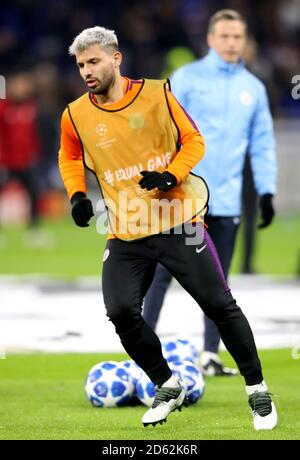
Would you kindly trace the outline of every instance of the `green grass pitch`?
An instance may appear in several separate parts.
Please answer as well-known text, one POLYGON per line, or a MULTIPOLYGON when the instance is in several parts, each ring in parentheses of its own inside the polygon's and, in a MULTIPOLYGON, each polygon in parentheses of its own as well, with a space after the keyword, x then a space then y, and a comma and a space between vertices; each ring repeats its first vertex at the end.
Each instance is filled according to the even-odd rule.
MULTIPOLYGON (((202 400, 197 404, 171 414, 166 424, 144 428, 140 420, 146 408, 145 406, 100 409, 92 407, 86 399, 84 392, 84 380, 90 368, 97 362, 109 359, 126 360, 126 355, 82 354, 38 354, 8 355, 7 359, 0 360, 0 439, 82 439, 105 440, 216 440, 220 439, 233 440, 257 439, 266 440, 300 439, 300 360, 292 359, 290 349, 260 351, 260 357, 263 364, 265 377, 270 386, 279 414, 279 425, 271 432, 255 432, 251 425, 252 418, 245 393, 242 377, 214 377, 206 380, 206 391, 202 400)), ((233 364, 229 355, 225 352, 221 355, 227 365, 233 364)))
MULTIPOLYGON (((4 239, 4 243, 0 244, 0 274, 41 274, 67 278, 74 278, 78 276, 99 276, 102 268, 102 256, 106 241, 106 235, 99 235, 96 231, 94 219, 89 227, 83 229, 75 226, 70 217, 63 220, 43 221, 41 228, 48 233, 55 240, 55 245, 50 247, 30 248, 26 247, 23 242, 24 234, 24 227, 17 227, 9 226, 1 229, 0 242, 4 239)), ((254 258, 255 269, 258 273, 280 275, 295 275, 300 269, 300 249, 299 245, 300 215, 287 218, 277 218, 271 226, 256 233, 256 254, 254 258)), ((233 260, 231 273, 239 272, 241 264, 241 231, 240 231, 233 260)))

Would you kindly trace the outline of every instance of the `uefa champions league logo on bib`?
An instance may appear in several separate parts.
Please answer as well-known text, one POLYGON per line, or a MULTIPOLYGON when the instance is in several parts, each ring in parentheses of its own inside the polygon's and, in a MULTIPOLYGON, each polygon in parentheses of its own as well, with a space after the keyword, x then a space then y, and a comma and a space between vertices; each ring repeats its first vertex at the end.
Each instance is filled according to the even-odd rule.
POLYGON ((107 125, 103 123, 99 123, 101 124, 98 124, 96 128, 96 132, 97 132, 100 137, 101 135, 101 137, 106 135, 108 131, 107 126, 107 125))

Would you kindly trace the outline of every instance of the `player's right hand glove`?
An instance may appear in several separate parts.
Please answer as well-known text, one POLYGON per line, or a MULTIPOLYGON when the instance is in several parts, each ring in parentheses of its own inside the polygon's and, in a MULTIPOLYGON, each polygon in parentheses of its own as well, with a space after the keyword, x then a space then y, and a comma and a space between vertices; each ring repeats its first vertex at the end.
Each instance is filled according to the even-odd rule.
POLYGON ((92 216, 94 216, 91 199, 90 201, 84 192, 76 192, 71 198, 72 212, 72 216, 74 221, 77 225, 81 227, 85 227, 89 226, 88 222, 92 216))

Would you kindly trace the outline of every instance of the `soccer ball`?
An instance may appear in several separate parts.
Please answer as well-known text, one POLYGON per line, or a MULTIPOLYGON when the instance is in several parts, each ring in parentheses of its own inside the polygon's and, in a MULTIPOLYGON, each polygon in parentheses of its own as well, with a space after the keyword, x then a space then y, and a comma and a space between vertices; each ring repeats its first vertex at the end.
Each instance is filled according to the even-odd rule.
POLYGON ((205 389, 205 381, 201 372, 195 365, 195 364, 189 361, 178 362, 174 361, 175 362, 168 362, 172 370, 174 369, 179 373, 181 382, 186 391, 189 403, 193 404, 200 400, 203 397, 205 389))
POLYGON ((140 377, 137 382, 136 385, 136 394, 139 400, 145 405, 149 407, 151 407, 155 397, 155 387, 153 383, 144 371, 142 371, 140 377))
POLYGON ((197 361, 199 354, 197 350, 193 344, 186 338, 175 338, 171 340, 165 341, 162 342, 163 355, 167 360, 169 362, 175 361, 178 362, 186 361, 190 361, 194 363, 197 361))
POLYGON ((107 361, 105 362, 101 362, 92 367, 87 377, 85 384, 85 390, 87 397, 93 406, 98 407, 113 407, 122 406, 130 402, 134 389, 133 381, 127 369, 122 364, 115 361, 107 361))
POLYGON ((141 368, 136 364, 134 360, 126 360, 119 363, 122 365, 126 368, 131 377, 135 387, 137 383, 140 377, 142 372, 143 372, 141 368))
MULTIPOLYGON (((142 371, 139 380, 137 381, 136 388, 136 394, 139 400, 145 405, 149 407, 151 407, 154 401, 155 395, 155 387, 153 383, 144 371, 142 371)), ((180 375, 177 369, 175 367, 171 369, 173 374, 177 380, 180 380, 180 375)))
POLYGON ((137 383, 140 378, 143 371, 142 370, 135 362, 134 360, 126 360, 119 363, 124 366, 131 377, 134 387, 132 395, 132 400, 133 400, 137 397, 137 393, 136 389, 137 383))

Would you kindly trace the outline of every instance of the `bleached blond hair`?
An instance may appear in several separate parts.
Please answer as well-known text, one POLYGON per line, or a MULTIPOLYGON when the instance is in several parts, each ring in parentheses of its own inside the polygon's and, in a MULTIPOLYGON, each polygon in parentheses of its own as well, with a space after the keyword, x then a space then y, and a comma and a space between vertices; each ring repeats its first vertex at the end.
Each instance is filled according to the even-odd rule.
POLYGON ((115 31, 104 28, 105 27, 96 26, 94 27, 85 29, 79 34, 75 38, 73 42, 69 48, 69 54, 72 56, 84 51, 94 44, 99 44, 102 48, 109 47, 113 47, 116 51, 118 48, 118 40, 115 31))

